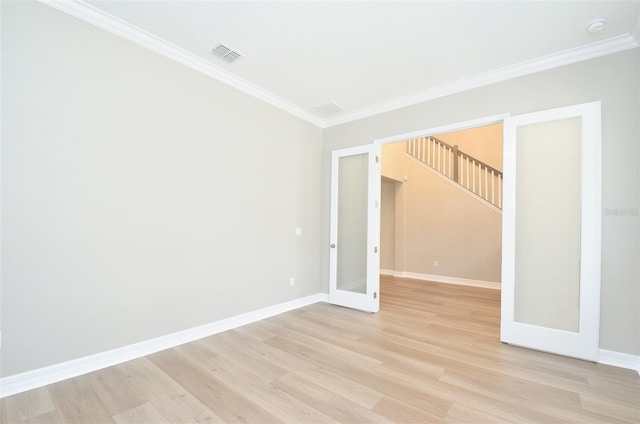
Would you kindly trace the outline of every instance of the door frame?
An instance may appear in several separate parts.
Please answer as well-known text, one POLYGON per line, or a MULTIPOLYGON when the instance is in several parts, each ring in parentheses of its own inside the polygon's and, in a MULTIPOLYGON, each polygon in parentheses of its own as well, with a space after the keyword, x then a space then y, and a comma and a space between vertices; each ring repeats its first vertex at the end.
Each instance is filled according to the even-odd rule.
MULTIPOLYGON (((433 136, 442 133, 462 130, 499 123, 504 123, 505 119, 511 117, 512 113, 502 113, 481 118, 444 125, 407 133, 400 134, 376 139, 372 142, 382 147, 385 144, 404 141, 415 138, 433 136)), ((589 247, 591 257, 597 260, 597 268, 599 271, 601 264, 601 237, 600 233, 601 225, 601 206, 601 173, 602 161, 601 152, 599 149, 595 155, 591 157, 590 162, 595 168, 597 176, 599 180, 597 187, 586 187, 582 184, 583 190, 596 189, 595 198, 598 201, 594 201, 589 209, 590 216, 589 221, 595 225, 598 232, 598 242, 589 247)), ((598 327, 600 318, 600 305, 598 300, 598 304, 590 303, 588 307, 593 309, 597 307, 598 327)), ((376 232, 380 235, 380 209, 378 209, 377 227, 376 232)), ((503 240, 505 235, 505 214, 503 208, 503 240)), ((502 327, 503 315, 503 311, 501 307, 501 314, 500 319, 502 327)), ((502 253, 503 259, 505 252, 504 241, 503 242, 502 253)), ((504 156, 505 141, 503 134, 503 158, 504 156)), ((501 291, 504 278, 504 274, 501 278, 501 291)), ((597 126, 599 131, 601 123, 599 120, 597 126)), ((374 177, 380 180, 381 174, 374 177)), ((584 223, 581 229, 581 234, 584 230, 584 223)), ((381 155, 381 166, 384 159, 381 155)), ((503 190, 508 190, 505 184, 503 190)), ((505 173, 508 169, 504 169, 505 173)))
MULTIPOLYGON (((400 134, 382 138, 376 139, 372 142, 378 146, 381 153, 383 145, 406 141, 411 139, 423 137, 428 137, 449 132, 459 131, 496 124, 503 123, 505 119, 511 115, 508 113, 503 113, 474 119, 470 120, 457 122, 407 133, 400 134)), ((377 216, 378 228, 375 230, 379 236, 381 231, 380 224, 380 208, 378 208, 377 216)), ((381 171, 384 158, 380 154, 380 173, 373 178, 381 179, 381 171)))

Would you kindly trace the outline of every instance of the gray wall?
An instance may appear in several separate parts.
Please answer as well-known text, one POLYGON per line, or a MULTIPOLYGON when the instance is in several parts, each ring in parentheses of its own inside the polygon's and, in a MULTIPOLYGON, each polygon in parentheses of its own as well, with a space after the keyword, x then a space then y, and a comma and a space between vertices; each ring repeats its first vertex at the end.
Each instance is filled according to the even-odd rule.
POLYGON ((329 187, 330 150, 370 143, 373 139, 504 112, 520 113, 595 100, 603 100, 603 213, 602 348, 640 355, 640 326, 638 193, 640 61, 639 49, 485 87, 321 131, 315 127, 174 62, 40 4, 2 1, 2 132, 1 279, 2 377, 145 340, 328 289, 329 187), (294 237, 294 227, 303 227, 303 237, 294 237), (287 285, 291 276, 296 277, 295 287, 287 285))
MULTIPOLYGON (((603 209, 601 317, 601 348, 633 354, 640 354, 640 303, 638 258, 640 254, 638 243, 639 226, 638 209, 639 184, 638 165, 640 132, 639 127, 639 98, 640 48, 479 88, 327 129, 324 134, 323 173, 323 241, 328 246, 329 172, 329 156, 331 150, 370 143, 375 139, 506 112, 517 114, 598 100, 602 100, 603 147, 603 209), (622 214, 615 210, 631 211, 622 214)), ((328 252, 324 248, 322 261, 323 281, 327 282, 328 252)))
POLYGON ((326 288, 320 281, 321 164, 322 130, 172 61, 36 2, 15 3, 2 1, 2 377, 126 345, 316 293, 326 288), (303 236, 294 236, 295 226, 302 226, 303 236), (296 285, 289 288, 289 277, 296 277, 296 285))

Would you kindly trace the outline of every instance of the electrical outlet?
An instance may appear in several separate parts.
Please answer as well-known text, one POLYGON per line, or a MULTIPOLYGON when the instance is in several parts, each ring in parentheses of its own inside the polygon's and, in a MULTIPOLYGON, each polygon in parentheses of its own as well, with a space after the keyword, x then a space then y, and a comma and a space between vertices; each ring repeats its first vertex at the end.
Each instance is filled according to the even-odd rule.
POLYGON ((289 284, 290 286, 294 286, 295 285, 295 281, 294 277, 291 277, 289 280, 289 284))
POLYGON ((436 260, 433 261, 433 266, 436 267, 438 267, 438 261, 436 260))

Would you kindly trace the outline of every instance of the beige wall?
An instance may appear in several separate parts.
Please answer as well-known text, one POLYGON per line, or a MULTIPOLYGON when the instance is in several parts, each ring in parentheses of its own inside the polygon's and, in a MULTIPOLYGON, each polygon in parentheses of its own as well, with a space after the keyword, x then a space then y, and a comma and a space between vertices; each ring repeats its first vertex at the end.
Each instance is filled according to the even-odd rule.
POLYGON ((320 283, 320 251, 322 130, 188 68, 39 3, 2 1, 2 270, 2 365, 2 377, 108 350, 320 292, 327 288, 320 283), (293 234, 297 225, 304 229, 301 238, 293 234), (296 286, 289 287, 289 277, 296 277, 296 286))
POLYGON ((406 142, 400 142, 396 143, 388 144, 382 146, 382 152, 381 173, 383 177, 396 181, 401 182, 404 180, 405 173, 404 172, 404 155, 406 151, 406 142))
MULTIPOLYGON (((638 355, 640 351, 640 299, 638 258, 640 254, 638 239, 639 232, 638 199, 640 190, 638 173, 639 141, 639 98, 640 48, 623 52, 486 86, 326 129, 324 135, 323 240, 328 241, 329 179, 328 160, 331 150, 370 143, 377 139, 503 113, 519 114, 598 100, 602 101, 603 215, 602 250, 601 329, 600 348, 638 355), (617 210, 633 211, 625 214, 614 212, 617 210)), ((322 279, 327 284, 328 255, 323 251, 322 279)))
POLYGON ((384 179, 381 183, 381 203, 380 220, 381 224, 380 245, 380 268, 386 270, 395 270, 395 235, 396 229, 395 222, 396 218, 395 207, 395 195, 397 183, 384 179))
POLYGON ((395 229, 394 246, 394 268, 382 265, 381 269, 392 269, 396 271, 493 282, 501 282, 501 214, 450 182, 430 171, 423 165, 399 151, 389 148, 394 144, 383 146, 383 163, 387 162, 394 154, 398 155, 402 163, 401 173, 408 178, 404 183, 395 183, 395 196, 391 197, 385 192, 384 185, 381 195, 381 239, 382 261, 390 262, 384 255, 391 240, 384 236, 391 228, 395 229), (385 210, 393 207, 395 212, 394 221, 385 216, 385 210))
POLYGON ((436 135, 437 138, 452 146, 457 145, 460 150, 478 159, 501 172, 503 168, 502 159, 503 127, 502 123, 496 124, 436 135))

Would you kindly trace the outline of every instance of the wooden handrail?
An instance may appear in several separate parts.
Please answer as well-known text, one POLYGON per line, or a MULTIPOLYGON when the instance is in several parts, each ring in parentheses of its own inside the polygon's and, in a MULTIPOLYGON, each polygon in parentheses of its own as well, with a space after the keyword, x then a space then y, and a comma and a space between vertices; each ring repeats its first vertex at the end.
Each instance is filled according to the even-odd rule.
POLYGON ((498 175, 502 176, 502 172, 479 160, 474 157, 463 152, 459 151, 460 156, 464 158, 469 158, 467 159, 472 160, 475 162, 480 166, 487 169, 487 170, 492 171, 497 175, 498 175))
POLYGON ((462 157, 467 158, 475 162, 479 165, 493 172, 502 176, 502 172, 494 168, 480 160, 464 152, 459 150, 457 145, 452 146, 436 137, 430 136, 426 138, 432 139, 437 143, 442 145, 454 151, 457 157, 459 155, 462 157))
POLYGON ((459 150, 458 144, 453 146, 435 137, 430 136, 408 140, 407 147, 407 153, 444 176, 454 181, 462 187, 488 202, 501 209, 502 205, 502 172, 466 153, 459 150))

